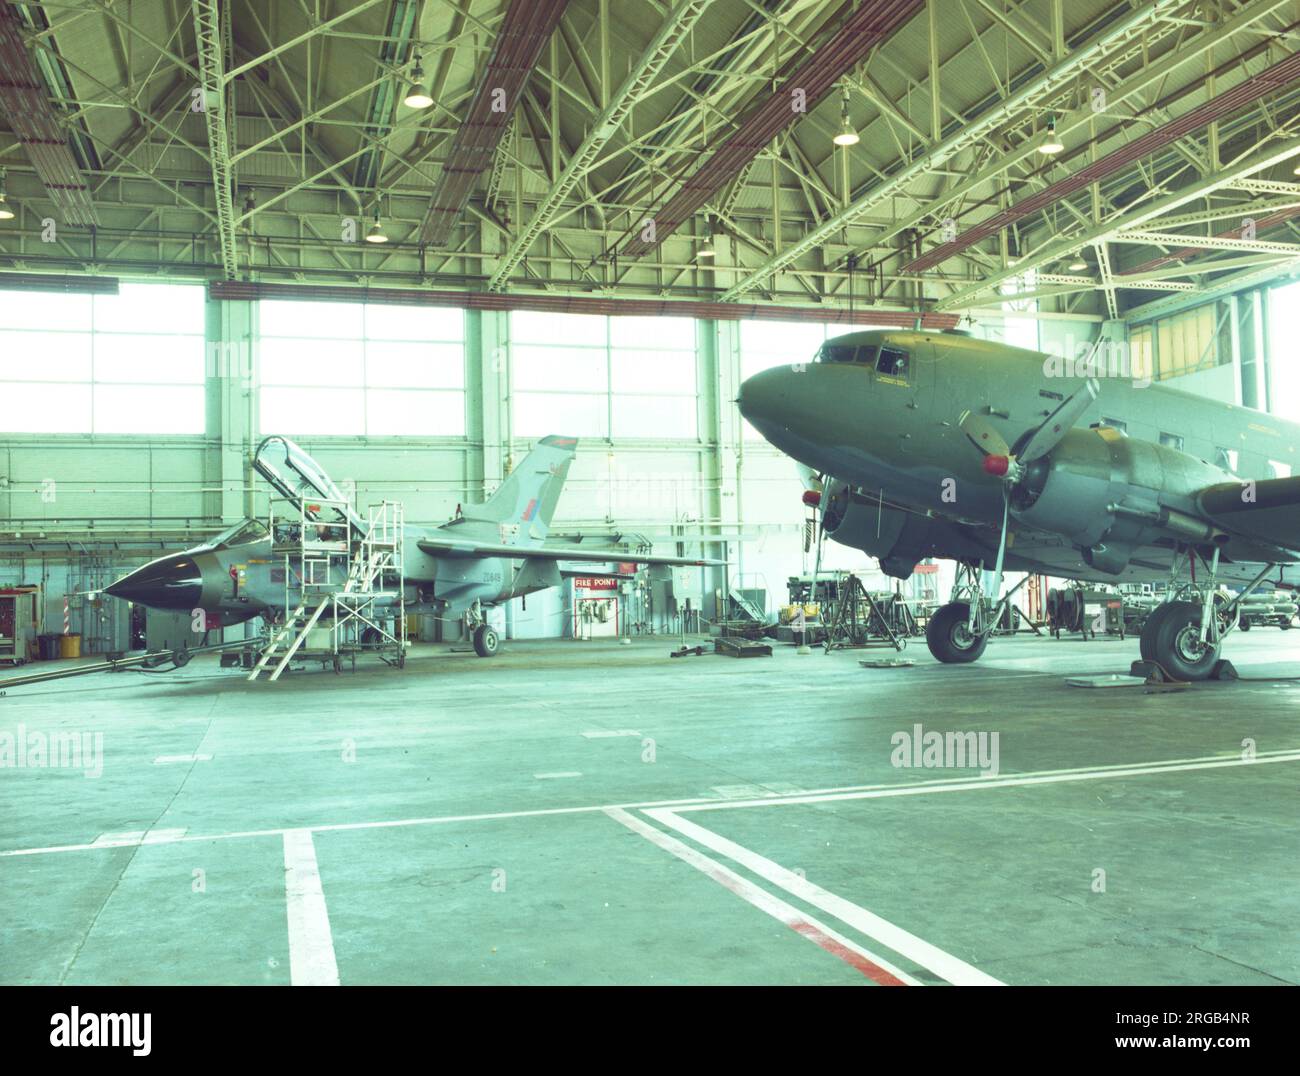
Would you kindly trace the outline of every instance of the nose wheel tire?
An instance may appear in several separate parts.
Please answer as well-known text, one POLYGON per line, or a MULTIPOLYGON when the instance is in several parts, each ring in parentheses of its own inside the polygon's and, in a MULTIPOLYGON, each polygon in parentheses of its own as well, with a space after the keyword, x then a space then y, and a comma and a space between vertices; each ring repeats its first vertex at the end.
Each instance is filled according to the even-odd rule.
POLYGON ((932 615, 926 627, 926 641, 932 655, 942 663, 968 663, 977 660, 987 647, 988 635, 978 636, 972 633, 969 628, 970 607, 968 603, 954 602, 943 606, 932 615))
POLYGON ((481 625, 473 632, 473 643, 476 654, 481 657, 491 657, 497 653, 499 645, 498 635, 492 628, 486 625, 481 625))
POLYGON ((1175 601, 1159 607, 1145 622, 1140 639, 1140 651, 1144 660, 1157 663, 1178 679, 1192 681, 1208 679, 1219 659, 1219 644, 1204 645, 1199 638, 1203 607, 1195 602, 1175 601))

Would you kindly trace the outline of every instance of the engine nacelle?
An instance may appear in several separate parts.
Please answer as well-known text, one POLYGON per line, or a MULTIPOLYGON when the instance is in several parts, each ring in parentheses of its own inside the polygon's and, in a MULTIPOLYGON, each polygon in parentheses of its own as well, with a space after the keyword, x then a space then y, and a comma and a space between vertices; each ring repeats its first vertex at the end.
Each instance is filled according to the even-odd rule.
POLYGON ((1083 549, 1086 561, 1097 570, 1117 575, 1124 571, 1137 548, 1164 537, 1193 542, 1215 542, 1222 537, 1215 527, 1175 507, 1204 486, 1232 479, 1225 471, 1167 446, 1131 439, 1112 429, 1071 430, 1049 454, 1027 463, 1011 492, 1012 516, 1030 527, 1059 534, 1083 549))
POLYGON ((878 559, 882 570, 891 577, 902 579, 910 577, 919 561, 930 556, 958 556, 963 554, 962 542, 947 522, 883 505, 873 496, 864 494, 839 480, 829 479, 826 484, 822 498, 822 525, 824 532, 838 543, 861 550, 878 559))

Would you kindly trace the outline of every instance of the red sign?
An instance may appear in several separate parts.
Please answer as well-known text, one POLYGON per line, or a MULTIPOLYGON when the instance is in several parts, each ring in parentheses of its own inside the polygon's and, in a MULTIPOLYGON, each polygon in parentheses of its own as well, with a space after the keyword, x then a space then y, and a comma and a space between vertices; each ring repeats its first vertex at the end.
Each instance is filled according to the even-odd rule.
POLYGON ((601 590, 612 591, 617 589, 618 580, 613 577, 574 577, 574 585, 576 589, 587 590, 601 590))

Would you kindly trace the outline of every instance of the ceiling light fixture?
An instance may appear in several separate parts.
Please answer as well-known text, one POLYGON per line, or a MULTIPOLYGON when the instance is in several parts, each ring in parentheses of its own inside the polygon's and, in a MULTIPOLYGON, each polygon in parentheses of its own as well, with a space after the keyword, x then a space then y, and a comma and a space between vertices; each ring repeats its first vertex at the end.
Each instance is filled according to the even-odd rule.
POLYGON ((697 259, 706 259, 715 257, 716 251, 713 243, 711 223, 706 216, 704 236, 703 241, 696 253, 697 259))
POLYGON ((378 204, 376 208, 373 222, 365 237, 366 242, 374 244, 382 244, 388 242, 388 238, 381 225, 378 204))
POLYGON ((1038 148, 1038 152, 1045 156, 1052 156, 1061 152, 1065 147, 1057 135, 1054 118, 1048 122, 1046 133, 1038 148))
POLYGON ((1068 265, 1068 271, 1078 272, 1088 269, 1087 263, 1081 258, 1077 258, 1068 265))
POLYGON ((14 219, 15 215, 14 211, 7 205, 7 199, 5 183, 5 171, 0 168, 0 220, 9 220, 14 219))
POLYGON ((411 75, 411 82, 404 100, 405 105, 413 109, 424 109, 430 107, 433 103, 433 99, 424 88, 425 73, 422 67, 421 58, 417 53, 411 75))
POLYGON ((846 83, 843 89, 840 128, 832 140, 835 145, 843 147, 848 147, 858 144, 860 137, 849 116, 849 89, 846 83))

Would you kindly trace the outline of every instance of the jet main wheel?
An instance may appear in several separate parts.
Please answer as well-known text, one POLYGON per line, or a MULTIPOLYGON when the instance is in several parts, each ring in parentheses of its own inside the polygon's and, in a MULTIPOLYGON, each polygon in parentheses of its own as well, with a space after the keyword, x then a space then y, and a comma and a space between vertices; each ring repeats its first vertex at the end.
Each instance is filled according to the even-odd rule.
POLYGON ((944 663, 968 663, 980 658, 987 644, 988 636, 975 636, 969 629, 970 606, 963 602, 954 602, 943 606, 932 615, 927 625, 926 634, 927 645, 935 658, 944 663))
POLYGON ((489 657, 496 654, 499 646, 498 634, 490 627, 486 625, 481 625, 474 630, 473 639, 474 649, 479 657, 489 657))
POLYGON ((1166 604, 1157 609, 1148 620, 1141 635, 1141 650, 1144 660, 1156 662, 1175 677, 1190 681, 1203 680, 1210 676, 1219 658, 1219 645, 1203 645, 1199 639, 1203 607, 1195 602, 1175 601, 1166 604))

